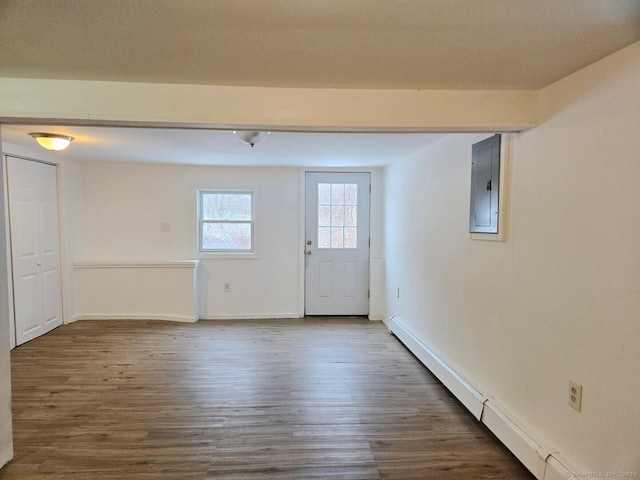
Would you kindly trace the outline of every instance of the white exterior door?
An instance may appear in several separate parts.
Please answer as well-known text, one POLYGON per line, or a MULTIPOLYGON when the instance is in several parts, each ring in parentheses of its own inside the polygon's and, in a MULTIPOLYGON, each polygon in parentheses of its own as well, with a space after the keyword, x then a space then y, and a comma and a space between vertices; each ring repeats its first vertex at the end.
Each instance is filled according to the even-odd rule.
POLYGON ((51 330, 62 323, 61 306, 61 287, 56 170, 55 166, 15 158, 7 157, 11 249, 13 277, 16 342, 19 345, 51 330))
POLYGON ((369 311, 369 225, 370 173, 324 173, 308 172, 306 176, 306 198, 305 279, 305 315, 367 315, 369 311))

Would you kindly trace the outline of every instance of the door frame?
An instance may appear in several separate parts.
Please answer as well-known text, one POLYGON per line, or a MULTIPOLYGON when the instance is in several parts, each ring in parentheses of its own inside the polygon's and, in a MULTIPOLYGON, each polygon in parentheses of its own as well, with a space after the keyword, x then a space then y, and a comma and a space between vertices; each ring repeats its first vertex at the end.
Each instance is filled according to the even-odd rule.
POLYGON ((299 295, 298 316, 302 319, 305 315, 305 246, 306 234, 305 230, 306 224, 306 174, 315 172, 324 173, 369 173, 371 189, 369 219, 369 234, 371 241, 369 252, 369 287, 371 294, 369 301, 369 320, 382 320, 384 312, 377 312, 372 310, 374 295, 384 295, 384 291, 379 291, 378 282, 373 282, 373 273, 371 269, 372 263, 383 257, 382 230, 382 167, 338 168, 320 168, 304 167, 299 169, 299 247, 296 251, 299 262, 299 295))

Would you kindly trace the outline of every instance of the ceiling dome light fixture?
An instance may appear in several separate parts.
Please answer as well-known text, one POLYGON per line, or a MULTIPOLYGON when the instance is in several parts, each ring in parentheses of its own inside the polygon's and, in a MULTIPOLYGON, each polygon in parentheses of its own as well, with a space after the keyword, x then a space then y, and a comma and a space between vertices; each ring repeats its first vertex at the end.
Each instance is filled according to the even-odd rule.
POLYGON ((60 134, 46 133, 40 132, 30 133, 30 134, 37 142, 41 146, 46 149, 53 151, 57 151, 62 150, 68 147, 74 137, 66 135, 60 134))
POLYGON ((265 131, 234 131, 234 133, 240 140, 249 145, 253 148, 257 144, 264 140, 271 132, 265 131))

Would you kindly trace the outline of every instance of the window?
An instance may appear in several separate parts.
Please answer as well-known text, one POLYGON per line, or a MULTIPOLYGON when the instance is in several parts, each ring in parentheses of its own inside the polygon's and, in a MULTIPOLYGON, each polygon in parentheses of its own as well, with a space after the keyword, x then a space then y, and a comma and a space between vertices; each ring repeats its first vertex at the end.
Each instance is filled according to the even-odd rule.
POLYGON ((198 190, 198 220, 199 248, 200 252, 254 252, 254 191, 226 190, 198 190))
POLYGON ((330 183, 318 183, 318 249, 357 249, 357 208, 358 184, 330 183))

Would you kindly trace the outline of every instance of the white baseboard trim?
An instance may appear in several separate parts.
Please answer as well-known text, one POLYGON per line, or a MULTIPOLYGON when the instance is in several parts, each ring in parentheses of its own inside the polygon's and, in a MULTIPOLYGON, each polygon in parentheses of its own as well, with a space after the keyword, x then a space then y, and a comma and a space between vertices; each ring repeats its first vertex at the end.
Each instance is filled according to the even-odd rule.
POLYGON ((516 418, 507 415, 504 409, 500 407, 490 395, 480 392, 426 346, 396 317, 390 317, 388 321, 388 328, 458 399, 461 403, 499 439, 538 480, 558 480, 570 478, 578 471, 574 468, 553 449, 544 446, 525 431, 516 418))
POLYGON ((295 319, 302 318, 299 313, 274 313, 270 314, 220 314, 212 315, 200 316, 200 320, 252 320, 275 319, 295 319))
POLYGON ((389 330, 406 345, 412 353, 439 379, 479 421, 481 417, 484 403, 487 399, 484 395, 470 384, 461 376, 429 349, 419 340, 395 317, 391 317, 388 324, 389 330))
POLYGON ((180 322, 194 323, 199 320, 248 320, 271 319, 294 319, 303 318, 297 313, 273 313, 271 314, 221 314, 202 316, 198 318, 184 316, 180 316, 145 314, 79 314, 72 317, 71 321, 74 322, 80 320, 162 320, 180 322))
POLYGON ((104 314, 81 314, 73 316, 73 321, 84 320, 159 320, 179 322, 190 323, 194 323, 198 320, 195 317, 163 315, 148 314, 112 314, 108 315, 104 314))
POLYGON ((550 452, 533 439, 503 412, 498 405, 491 400, 486 400, 482 415, 481 422, 487 426, 494 434, 523 464, 523 465, 539 479, 544 479, 546 460, 550 452))
POLYGON ((561 457, 555 452, 550 455, 547 460, 545 474, 542 480, 566 480, 572 478, 579 478, 581 474, 576 474, 577 470, 573 468, 561 457))
POLYGON ((368 320, 373 321, 381 321, 385 323, 386 324, 387 323, 385 320, 385 316, 380 314, 369 314, 368 316, 368 320))

